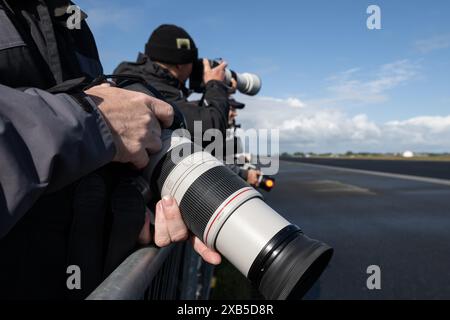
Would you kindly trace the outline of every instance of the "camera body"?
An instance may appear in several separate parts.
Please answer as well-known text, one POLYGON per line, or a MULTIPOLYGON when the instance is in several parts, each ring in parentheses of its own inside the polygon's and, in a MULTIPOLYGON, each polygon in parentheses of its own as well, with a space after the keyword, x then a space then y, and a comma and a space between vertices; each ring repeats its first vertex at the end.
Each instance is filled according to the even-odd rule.
MULTIPOLYGON (((255 95, 260 91, 262 84, 260 77, 254 74, 248 73, 243 73, 241 74, 229 69, 225 69, 225 81, 227 85, 231 86, 231 79, 235 79, 237 83, 237 90, 242 93, 251 96, 255 95)), ((193 69, 189 81, 189 86, 192 91, 199 93, 203 93, 205 90, 205 85, 203 81, 204 67, 203 63, 203 59, 199 59, 193 63, 193 69)), ((211 68, 215 68, 220 64, 220 60, 208 60, 211 68)))

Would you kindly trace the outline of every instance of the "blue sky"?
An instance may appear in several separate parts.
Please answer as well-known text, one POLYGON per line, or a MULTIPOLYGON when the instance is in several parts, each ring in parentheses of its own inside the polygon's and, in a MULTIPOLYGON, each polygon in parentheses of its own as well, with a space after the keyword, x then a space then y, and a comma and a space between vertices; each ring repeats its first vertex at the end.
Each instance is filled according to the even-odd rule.
POLYGON ((110 73, 121 60, 135 60, 138 51, 142 51, 151 31, 163 23, 173 23, 184 27, 194 38, 202 56, 213 58, 223 57, 234 70, 259 73, 263 80, 263 88, 257 97, 238 97, 249 105, 240 115, 243 126, 280 129, 281 147, 282 151, 401 151, 408 149, 415 151, 450 151, 450 18, 450 1, 442 0, 426 1, 422 0, 370 1, 361 0, 245 1, 231 1, 216 3, 209 1, 117 1, 81 0, 77 2, 88 15, 88 21, 96 38, 105 71, 110 73), (367 30, 367 6, 374 3, 381 8, 382 30, 367 30))

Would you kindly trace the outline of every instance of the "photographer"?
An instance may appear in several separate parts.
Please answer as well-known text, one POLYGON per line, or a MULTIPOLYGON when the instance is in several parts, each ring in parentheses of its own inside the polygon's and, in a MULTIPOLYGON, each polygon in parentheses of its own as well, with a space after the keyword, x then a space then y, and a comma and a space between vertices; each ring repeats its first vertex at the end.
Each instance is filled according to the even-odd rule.
MULTIPOLYGON (((68 15, 64 12, 72 2, 63 0, 1 1, 0 6, 0 261, 0 299, 48 299, 83 298, 105 278, 103 257, 107 252, 107 233, 113 201, 111 191, 122 184, 109 172, 107 164, 115 161, 127 173, 136 173, 148 164, 150 154, 161 149, 161 127, 169 127, 173 120, 173 108, 168 104, 152 97, 102 84, 83 91, 81 84, 102 74, 102 69, 93 37, 83 18, 80 31, 67 28, 68 15), (82 273, 80 290, 69 290, 66 284, 68 265, 78 265, 82 273)), ((140 241, 147 244, 154 237, 157 244, 164 245, 187 238, 188 234, 175 201, 169 198, 158 203, 156 210, 155 235, 149 234, 147 218, 144 225, 144 208, 138 206, 137 232, 131 232, 129 241, 135 245, 142 227, 140 241)), ((220 256, 206 247, 199 239, 194 238, 194 248, 210 263, 220 263, 220 256)), ((123 214, 125 223, 132 222, 133 218, 123 214)), ((114 252, 115 248, 109 242, 109 250, 114 252)), ((119 191, 118 198, 125 198, 119 191)))
MULTIPOLYGON (((236 136, 236 129, 241 127, 236 124, 236 119, 238 115, 237 110, 241 110, 245 108, 245 104, 237 101, 230 96, 228 101, 230 106, 228 118, 228 128, 226 138, 226 148, 225 152, 227 161, 236 161, 236 154, 243 152, 241 145, 240 138, 236 136)), ((259 178, 262 171, 249 168, 250 169, 243 169, 236 165, 239 168, 241 177, 245 180, 251 185, 256 188, 259 186, 259 178)))
POLYGON ((220 130, 222 134, 226 133, 229 108, 227 101, 230 88, 224 84, 226 62, 221 63, 218 67, 211 69, 208 62, 204 60, 204 72, 203 79, 206 86, 201 100, 197 102, 189 102, 187 99, 190 93, 185 84, 193 70, 193 64, 198 58, 198 50, 191 36, 183 29, 174 25, 160 25, 151 35, 145 47, 145 55, 140 52, 136 63, 122 62, 113 73, 118 74, 132 74, 141 76, 161 93, 167 101, 175 103, 187 119, 187 128, 192 135, 194 131, 194 121, 201 121, 203 132, 212 128, 220 130))
MULTIPOLYGON (((160 25, 151 35, 145 47, 145 54, 139 53, 137 62, 123 62, 115 69, 114 74, 129 74, 141 76, 147 82, 161 92, 167 101, 175 103, 186 118, 187 128, 192 138, 199 133, 194 130, 194 122, 202 122, 202 136, 209 129, 219 130, 225 140, 229 117, 230 107, 228 99, 229 94, 235 91, 237 83, 233 78, 231 88, 224 84, 226 63, 222 62, 212 69, 207 59, 203 59, 203 75, 204 91, 202 97, 199 101, 187 101, 190 92, 185 86, 193 71, 193 65, 198 59, 198 50, 191 36, 183 29, 174 25, 160 25)), ((232 164, 227 166, 248 182, 254 186, 258 175, 253 171, 242 170, 237 166, 232 164)), ((210 143, 203 140, 203 148, 210 143)))

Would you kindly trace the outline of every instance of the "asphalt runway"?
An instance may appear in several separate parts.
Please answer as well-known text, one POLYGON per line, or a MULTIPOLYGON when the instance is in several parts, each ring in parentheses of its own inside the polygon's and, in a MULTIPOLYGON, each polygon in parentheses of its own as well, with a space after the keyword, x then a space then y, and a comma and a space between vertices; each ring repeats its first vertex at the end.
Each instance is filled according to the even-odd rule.
POLYGON ((306 234, 313 238, 319 239, 334 247, 335 253, 329 266, 315 286, 306 295, 305 299, 450 299, 450 180, 392 175, 299 163, 280 161, 280 173, 276 177, 276 188, 270 193, 263 192, 266 200, 270 205, 289 220, 302 228, 306 234), (372 265, 380 266, 381 273, 381 290, 369 290, 366 284, 368 277, 367 268, 372 265))
POLYGON ((430 161, 408 160, 388 160, 366 159, 344 159, 322 158, 283 158, 284 160, 288 160, 291 162, 298 162, 333 166, 371 171, 410 175, 443 179, 450 179, 450 161, 430 161))

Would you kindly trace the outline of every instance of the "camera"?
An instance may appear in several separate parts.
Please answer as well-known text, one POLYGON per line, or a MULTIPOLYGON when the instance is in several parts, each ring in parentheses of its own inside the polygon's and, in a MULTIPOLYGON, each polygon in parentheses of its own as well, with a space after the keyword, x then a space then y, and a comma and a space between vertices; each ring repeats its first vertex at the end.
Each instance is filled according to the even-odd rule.
MULTIPOLYGON (((230 87, 232 78, 236 80, 237 84, 237 90, 242 93, 247 95, 254 96, 260 91, 262 84, 260 77, 255 74, 249 73, 238 73, 229 69, 225 69, 225 81, 230 87)), ((203 59, 199 59, 193 63, 193 68, 189 82, 190 89, 195 92, 200 93, 204 92, 205 86, 203 82, 204 67, 203 63, 203 59)), ((220 60, 208 60, 211 67, 212 68, 216 67, 220 64, 220 60)))
MULTIPOLYGON (((184 127, 180 115, 176 112, 176 121, 170 130, 166 129, 162 131, 162 150, 150 157, 150 161, 142 176, 137 179, 136 184, 143 195, 151 193, 153 198, 159 198, 168 195, 174 198, 178 204, 184 221, 191 232, 204 241, 205 244, 221 253, 256 286, 266 299, 300 299, 320 276, 332 257, 333 249, 324 243, 309 238, 296 226, 292 224, 263 202, 262 195, 248 184, 216 158, 203 150, 184 135, 185 129, 177 129, 173 126, 184 127)), ((150 87, 127 80, 116 83, 122 88, 143 92, 161 99, 157 91, 150 87)))
POLYGON ((249 155, 243 158, 245 159, 243 160, 247 161, 242 167, 243 169, 248 170, 260 170, 261 174, 258 179, 258 188, 259 188, 265 191, 270 192, 275 186, 275 178, 271 176, 264 175, 264 174, 260 168, 250 163, 251 159, 251 155, 249 155))

